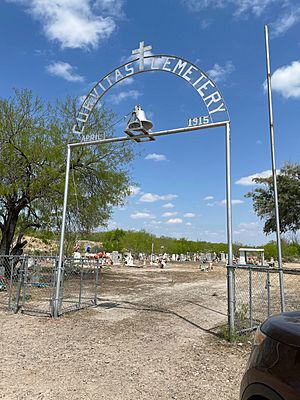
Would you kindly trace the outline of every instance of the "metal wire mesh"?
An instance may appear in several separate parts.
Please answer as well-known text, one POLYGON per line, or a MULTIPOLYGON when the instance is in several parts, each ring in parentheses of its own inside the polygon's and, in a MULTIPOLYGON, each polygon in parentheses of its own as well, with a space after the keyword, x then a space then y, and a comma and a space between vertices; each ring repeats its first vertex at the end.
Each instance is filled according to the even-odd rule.
POLYGON ((22 288, 22 303, 21 308, 23 312, 46 314, 47 315, 52 315, 52 309, 54 288, 55 282, 54 277, 54 273, 56 265, 56 259, 53 257, 31 257, 24 260, 24 272, 22 288))
POLYGON ((77 260, 72 259, 68 259, 64 261, 60 297, 60 313, 62 313, 85 307, 91 305, 97 305, 97 299, 101 268, 102 266, 102 262, 96 259, 82 258, 77 260))
MULTIPOLYGON (((234 271, 234 287, 235 309, 235 328, 236 332, 240 332, 254 329, 269 316, 281 312, 280 288, 279 281, 279 271, 273 268, 252 266, 251 264, 246 266, 237 266, 231 267, 234 271)), ((297 293, 297 288, 300 282, 300 271, 283 269, 284 279, 284 285, 285 311, 289 311, 299 309, 300 303, 300 299, 297 293)))
POLYGON ((97 304, 97 299, 101 267, 101 261, 93 259, 66 259, 63 264, 63 272, 61 275, 61 282, 57 282, 57 275, 58 257, 37 257, 3 256, 0 259, 0 308, 16 312, 20 309, 22 312, 54 316, 54 306, 56 299, 56 291, 57 285, 60 285, 59 310, 59 314, 69 311, 97 304))
POLYGON ((0 308, 3 309, 14 310, 16 305, 15 300, 17 290, 18 282, 18 265, 17 267, 18 262, 13 258, 8 256, 1 256, 0 259, 0 308))

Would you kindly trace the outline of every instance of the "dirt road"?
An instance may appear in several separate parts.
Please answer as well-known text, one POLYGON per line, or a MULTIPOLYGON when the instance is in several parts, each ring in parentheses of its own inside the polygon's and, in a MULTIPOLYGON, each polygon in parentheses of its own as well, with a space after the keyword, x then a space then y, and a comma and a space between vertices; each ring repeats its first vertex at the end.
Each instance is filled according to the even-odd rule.
POLYGON ((169 265, 165 270, 153 269, 115 268, 103 271, 101 285, 101 300, 98 307, 66 315, 56 320, 19 314, 15 315, 1 312, 1 336, 0 399, 27 399, 86 400, 90 399, 125 400, 175 399, 228 400, 238 399, 239 384, 251 345, 231 345, 215 335, 216 327, 226 323, 226 271, 220 266, 209 272, 200 272, 197 265, 169 265))

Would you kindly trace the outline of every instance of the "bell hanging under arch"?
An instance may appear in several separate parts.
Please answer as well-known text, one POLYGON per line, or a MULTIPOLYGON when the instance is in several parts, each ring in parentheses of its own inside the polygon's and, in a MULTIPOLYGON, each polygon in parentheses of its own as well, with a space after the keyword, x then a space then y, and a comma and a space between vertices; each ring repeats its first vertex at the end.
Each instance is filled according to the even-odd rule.
POLYGON ((152 122, 149 120, 147 118, 144 111, 142 109, 140 105, 136 105, 130 119, 128 122, 127 127, 128 130, 135 130, 137 131, 142 130, 146 130, 146 131, 150 130, 153 126, 152 122))

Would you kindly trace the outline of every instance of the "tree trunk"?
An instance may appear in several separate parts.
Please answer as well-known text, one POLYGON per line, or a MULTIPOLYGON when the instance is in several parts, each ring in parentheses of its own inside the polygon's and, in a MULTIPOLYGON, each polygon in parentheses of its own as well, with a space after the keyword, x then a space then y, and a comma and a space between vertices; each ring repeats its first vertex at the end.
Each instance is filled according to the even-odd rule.
POLYGON ((1 228, 2 232, 2 236, 0 244, 0 256, 2 256, 0 259, 0 266, 4 267, 5 277, 10 278, 11 273, 11 269, 13 265, 10 261, 8 257, 10 253, 13 241, 17 223, 19 214, 19 211, 14 208, 10 208, 8 211, 7 216, 1 228))
POLYGON ((0 244, 0 255, 9 255, 12 245, 16 228, 17 223, 19 214, 20 211, 15 208, 9 208, 8 211, 6 219, 3 224, 2 231, 2 236, 0 244))

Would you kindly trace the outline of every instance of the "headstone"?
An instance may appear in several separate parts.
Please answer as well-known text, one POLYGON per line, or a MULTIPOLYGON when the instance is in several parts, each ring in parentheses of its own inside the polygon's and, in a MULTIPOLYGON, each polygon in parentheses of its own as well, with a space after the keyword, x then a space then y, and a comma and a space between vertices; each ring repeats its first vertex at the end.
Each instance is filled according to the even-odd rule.
POLYGON ((246 260, 245 251, 240 250, 239 260, 239 264, 244 265, 246 264, 246 260))
POLYGON ((206 253, 206 258, 207 262, 211 262, 212 260, 212 258, 211 253, 206 253))
POLYGON ((121 261, 120 259, 120 255, 118 251, 112 251, 111 256, 112 261, 113 265, 120 265, 121 261))
POLYGON ((77 251, 75 251, 73 256, 74 260, 74 263, 78 264, 79 262, 80 264, 81 254, 81 253, 77 251))
POLYGON ((133 262, 133 258, 131 253, 129 252, 130 253, 125 253, 124 256, 124 261, 126 265, 130 266, 134 265, 133 262))

